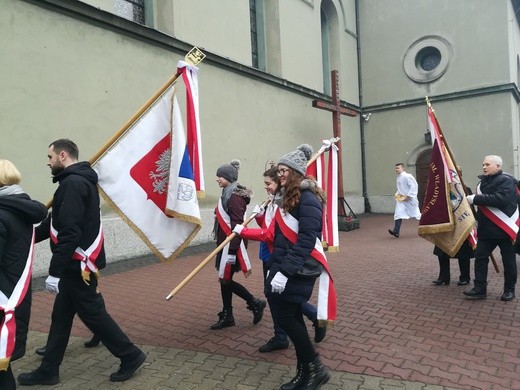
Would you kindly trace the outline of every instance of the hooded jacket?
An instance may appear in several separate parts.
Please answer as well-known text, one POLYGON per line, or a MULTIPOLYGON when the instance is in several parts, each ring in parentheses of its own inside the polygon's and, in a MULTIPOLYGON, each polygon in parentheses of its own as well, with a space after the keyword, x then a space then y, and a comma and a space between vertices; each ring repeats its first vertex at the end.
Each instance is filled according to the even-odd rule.
MULTIPOLYGON (((59 182, 59 185, 53 196, 53 203, 51 215, 36 229, 36 238, 38 242, 50 237, 50 225, 52 216, 52 224, 57 233, 58 243, 49 242, 53 256, 50 263, 49 274, 59 278, 65 275, 77 275, 81 272, 80 261, 72 259, 75 249, 79 247, 85 250, 92 244, 98 235, 101 224, 99 195, 96 186, 98 179, 97 173, 93 170, 88 162, 78 162, 67 167, 53 178, 53 182, 59 182)), ((100 269, 104 268, 106 264, 104 245, 96 259, 96 266, 100 269)))
MULTIPOLYGON (((0 196, 0 289, 7 297, 11 295, 24 270, 31 245, 33 224, 39 223, 47 216, 47 208, 40 202, 33 200, 25 193, 19 193, 10 195, 0 196)), ((21 358, 25 353, 31 303, 31 291, 30 286, 23 300, 15 310, 16 328, 16 342, 11 361, 21 358)), ((3 319, 4 313, 0 311, 0 323, 3 319)))

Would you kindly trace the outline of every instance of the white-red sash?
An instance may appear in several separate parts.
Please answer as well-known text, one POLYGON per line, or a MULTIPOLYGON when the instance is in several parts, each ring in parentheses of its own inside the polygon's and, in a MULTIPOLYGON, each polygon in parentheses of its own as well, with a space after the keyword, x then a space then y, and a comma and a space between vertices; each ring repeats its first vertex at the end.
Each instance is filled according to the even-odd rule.
MULTIPOLYGON (((511 239, 514 243, 519 229, 518 222, 519 224, 519 211, 517 206, 515 211, 513 215, 509 217, 503 212, 499 209, 495 207, 487 206, 479 206, 478 207, 487 218, 489 219, 505 232, 511 239)), ((477 194, 482 194, 479 183, 477 187, 477 194)))
MULTIPOLYGON (((310 255, 322 264, 326 272, 322 272, 320 276, 319 289, 318 294, 317 317, 318 321, 335 321, 337 312, 337 301, 335 288, 326 257, 319 237, 316 237, 316 241, 315 246, 310 255)), ((291 243, 296 244, 298 237, 299 225, 299 221, 290 214, 282 211, 279 207, 276 212, 275 219, 282 233, 291 243)))
POLYGON ((15 347, 16 337, 16 331, 15 310, 23 300, 29 287, 31 279, 34 248, 35 236, 33 227, 31 242, 29 252, 23 272, 14 289, 10 297, 7 297, 3 291, 0 291, 0 308, 4 313, 4 317, 0 329, 0 371, 6 371, 15 347))
MULTIPOLYGON (((219 269, 219 278, 225 280, 230 280, 232 275, 232 265, 226 262, 228 255, 230 243, 227 243, 222 250, 221 259, 219 269)), ((224 209, 220 199, 218 205, 216 212, 217 219, 219 226, 224 232, 228 236, 232 234, 230 217, 224 209)), ((240 268, 247 277, 251 272, 251 266, 247 251, 242 239, 236 254, 236 260, 239 262, 240 268)))
MULTIPOLYGON (((78 246, 75 250, 74 254, 72 255, 72 259, 81 261, 81 269, 83 275, 88 274, 91 272, 96 273, 99 271, 96 265, 96 261, 99 254, 102 248, 103 244, 104 238, 101 220, 100 221, 100 225, 98 233, 96 238, 92 244, 88 248, 84 250, 78 246)), ((58 231, 53 227, 51 218, 50 231, 50 238, 54 244, 58 244, 58 231)))

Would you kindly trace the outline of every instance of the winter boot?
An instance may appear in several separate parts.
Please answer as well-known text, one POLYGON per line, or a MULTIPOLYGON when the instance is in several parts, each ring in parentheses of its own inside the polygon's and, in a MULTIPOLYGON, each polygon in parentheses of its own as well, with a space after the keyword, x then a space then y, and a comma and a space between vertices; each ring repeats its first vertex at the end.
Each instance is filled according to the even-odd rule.
POLYGON ((318 389, 324 384, 329 381, 331 376, 329 371, 322 363, 318 355, 314 361, 304 366, 304 380, 299 389, 313 390, 318 389))
POLYGON ((258 324, 261 320, 262 319, 264 310, 266 306, 266 301, 255 298, 252 302, 248 304, 247 309, 252 311, 253 313, 253 324, 258 324))
POLYGON ((230 309, 223 309, 223 311, 218 313, 219 319, 217 322, 209 327, 213 330, 216 330, 228 327, 235 326, 235 323, 234 318, 232 312, 232 308, 228 308, 230 309))
POLYGON ((300 387, 304 382, 308 373, 304 372, 303 365, 300 361, 298 361, 297 366, 297 371, 295 376, 291 381, 287 383, 282 385, 280 389, 283 390, 292 390, 300 388, 300 387))

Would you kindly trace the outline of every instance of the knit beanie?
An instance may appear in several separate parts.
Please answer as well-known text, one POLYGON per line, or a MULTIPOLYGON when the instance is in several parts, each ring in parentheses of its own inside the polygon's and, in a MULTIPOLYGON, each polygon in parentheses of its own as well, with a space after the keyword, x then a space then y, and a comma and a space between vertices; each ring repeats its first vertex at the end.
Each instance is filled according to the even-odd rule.
POLYGON ((232 183, 238 180, 238 171, 240 167, 241 162, 237 159, 233 159, 230 164, 225 164, 221 166, 217 169, 216 176, 218 177, 222 177, 228 181, 228 182, 232 183))
POLYGON ((278 164, 282 164, 287 166, 305 176, 307 168, 307 164, 311 157, 313 152, 313 147, 307 144, 302 144, 294 151, 286 154, 279 160, 278 164))

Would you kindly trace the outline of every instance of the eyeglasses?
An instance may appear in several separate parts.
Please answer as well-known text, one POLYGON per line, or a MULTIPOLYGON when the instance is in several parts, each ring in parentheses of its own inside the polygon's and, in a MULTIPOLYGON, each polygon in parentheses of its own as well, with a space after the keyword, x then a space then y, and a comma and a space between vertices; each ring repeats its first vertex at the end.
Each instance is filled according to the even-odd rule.
POLYGON ((287 168, 279 168, 277 172, 278 176, 282 176, 286 174, 291 169, 287 168))

